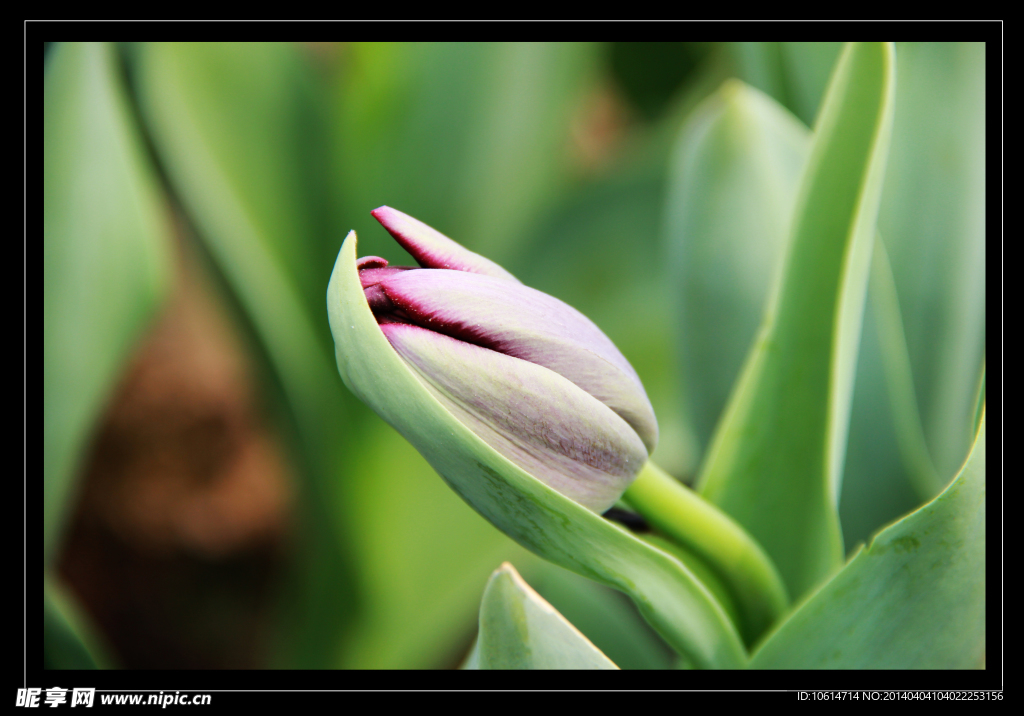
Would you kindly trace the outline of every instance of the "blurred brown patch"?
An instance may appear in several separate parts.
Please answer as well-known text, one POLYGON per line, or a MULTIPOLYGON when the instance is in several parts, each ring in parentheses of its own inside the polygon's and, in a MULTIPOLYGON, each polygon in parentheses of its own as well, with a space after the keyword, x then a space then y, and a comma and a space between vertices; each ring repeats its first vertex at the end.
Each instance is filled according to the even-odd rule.
POLYGON ((629 103, 615 84, 608 80, 594 86, 584 99, 571 123, 570 148, 570 163, 580 175, 589 176, 600 174, 609 169, 621 154, 630 130, 635 121, 629 103))
POLYGON ((105 634, 121 665, 128 668, 247 668, 263 666, 273 585, 282 568, 289 527, 292 482, 282 445, 260 413, 252 371, 242 344, 197 266, 185 253, 171 300, 127 370, 95 438, 80 497, 60 561, 60 572, 105 634))

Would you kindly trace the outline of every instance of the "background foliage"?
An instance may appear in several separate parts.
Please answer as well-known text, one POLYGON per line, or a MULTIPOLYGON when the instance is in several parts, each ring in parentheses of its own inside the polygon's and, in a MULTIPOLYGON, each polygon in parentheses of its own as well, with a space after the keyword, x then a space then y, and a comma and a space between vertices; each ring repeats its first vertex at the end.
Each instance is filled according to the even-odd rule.
MULTIPOLYGON (((504 560, 615 663, 624 668, 668 667, 672 654, 621 596, 529 555, 462 503, 406 442, 345 390, 334 366, 323 296, 341 240, 350 228, 359 232, 361 253, 412 263, 368 214, 384 203, 417 217, 591 317, 637 368, 659 417, 662 439, 653 458, 679 478, 692 482, 765 308, 817 108, 840 48, 838 43, 388 44, 65 44, 49 45, 45 57, 45 450, 46 664, 407 668, 456 666, 469 648, 488 575, 504 560)), ((845 552, 940 491, 958 470, 970 448, 984 358, 984 45, 898 43, 894 127, 878 225, 882 246, 872 267, 840 496, 840 521, 845 552)))

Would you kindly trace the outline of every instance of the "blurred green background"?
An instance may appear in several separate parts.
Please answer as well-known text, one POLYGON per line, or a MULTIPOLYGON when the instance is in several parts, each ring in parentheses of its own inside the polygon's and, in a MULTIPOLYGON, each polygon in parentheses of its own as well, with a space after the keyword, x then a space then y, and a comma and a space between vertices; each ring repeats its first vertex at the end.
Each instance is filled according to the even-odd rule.
MULTIPOLYGON (((404 440, 346 391, 336 371, 324 300, 335 256, 348 229, 359 232, 359 252, 412 263, 368 213, 384 203, 418 218, 586 314, 618 345, 642 378, 662 426, 655 461, 682 480, 692 480, 764 310, 817 108, 840 43, 353 44, 49 44, 45 51, 44 254, 46 667, 93 665, 133 668, 448 668, 458 666, 473 640, 478 603, 488 576, 504 559, 622 668, 671 666, 673 655, 622 596, 540 560, 510 541, 463 503, 404 440)), ((882 257, 873 268, 859 359, 840 510, 846 550, 941 490, 966 456, 984 360, 985 46, 978 43, 898 43, 895 124, 879 223, 882 257)))

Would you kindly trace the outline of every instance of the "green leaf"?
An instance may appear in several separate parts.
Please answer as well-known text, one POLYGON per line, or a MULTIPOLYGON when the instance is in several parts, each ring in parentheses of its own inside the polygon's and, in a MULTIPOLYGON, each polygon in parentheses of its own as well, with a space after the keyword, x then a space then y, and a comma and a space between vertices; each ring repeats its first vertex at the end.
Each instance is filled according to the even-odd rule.
POLYGON ((985 327, 985 174, 986 161, 985 98, 985 43, 900 43, 896 49, 899 61, 893 141, 878 225, 889 254, 902 317, 922 427, 936 477, 928 486, 919 481, 921 499, 933 497, 958 470, 971 444, 977 382, 984 359, 985 327))
MULTIPOLYGON (((733 80, 727 83, 695 112, 681 133, 674 153, 668 198, 666 226, 676 313, 670 324, 677 326, 687 410, 700 444, 705 446, 721 414, 762 316, 772 278, 783 255, 789 217, 811 141, 810 131, 763 93, 733 80)), ((916 404, 896 401, 897 392, 913 389, 902 336, 902 325, 891 277, 886 286, 877 263, 886 259, 874 251, 863 335, 858 360, 840 513, 846 541, 861 540, 918 504, 907 480, 907 468, 926 469, 927 456, 914 441, 916 404)))
MULTIPOLYGON (((706 445, 721 415, 762 317, 772 280, 782 259, 792 206, 812 139, 809 130, 763 93, 733 80, 727 83, 695 112, 681 133, 673 159, 666 218, 666 226, 676 314, 670 324, 677 327, 686 409, 701 447, 706 445)), ((919 504, 908 484, 904 463, 921 466, 921 452, 913 453, 915 405, 894 400, 893 389, 910 388, 908 366, 899 366, 901 324, 893 290, 879 281, 876 255, 874 259, 863 333, 858 360, 840 513, 847 542, 866 539, 873 531, 919 504), (886 361, 882 357, 876 327, 883 332, 886 361), (886 387, 886 374, 901 382, 886 387)))
POLYGON ((151 319, 167 289, 170 259, 166 219, 156 185, 128 106, 113 48, 104 44, 65 43, 54 48, 47 64, 44 95, 44 560, 52 562, 74 492, 74 479, 92 430, 136 341, 151 319))
POLYGON ((340 487, 346 435, 345 396, 337 383, 328 353, 329 337, 322 321, 322 296, 315 297, 327 270, 318 268, 317 247, 327 224, 326 209, 317 200, 319 174, 308 144, 326 144, 309 91, 308 69, 288 44, 149 44, 140 49, 139 81, 142 106, 155 145, 171 183, 247 319, 281 388, 298 436, 303 482, 300 520, 304 547, 297 582, 290 643, 281 649, 283 663, 313 667, 330 664, 345 623, 354 611, 338 607, 351 597, 344 535, 339 517, 340 487))
POLYGON ((985 426, 983 417, 972 451, 955 480, 934 500, 878 533, 867 548, 858 551, 838 574, 802 604, 763 644, 752 660, 753 667, 791 669, 932 669, 977 668, 983 664, 985 652, 985 426))
POLYGON ((937 494, 962 463, 974 431, 977 379, 984 360, 984 118, 984 49, 981 45, 937 43, 899 43, 893 137, 878 223, 889 260, 874 253, 860 354, 840 512, 846 544, 865 541, 877 530, 937 494))
POLYGON ((759 335, 735 389, 705 461, 700 484, 703 494, 733 516, 761 543, 777 565, 791 594, 798 598, 842 564, 843 548, 837 510, 855 366, 881 185, 891 129, 894 64, 893 48, 886 43, 853 43, 844 50, 832 78, 814 132, 814 140, 799 192, 786 257, 759 335))
POLYGON ((578 630, 525 582, 511 564, 506 562, 493 573, 485 588, 480 607, 478 638, 466 667, 480 669, 614 669, 618 668, 578 630))
POLYGON ((546 486, 498 453, 452 416, 431 394, 392 348, 380 329, 365 299, 356 266, 356 238, 350 233, 339 254, 328 290, 328 314, 335 339, 338 368, 347 386, 403 435, 462 498, 502 531, 532 551, 572 571, 618 589, 631 596, 646 619, 672 646, 701 666, 741 667, 745 662, 745 651, 727 616, 704 586, 678 561, 546 486))
POLYGON ((665 220, 676 320, 686 406, 701 447, 708 444, 762 318, 771 285, 782 258, 799 181, 810 147, 810 131, 764 93, 731 79, 699 106, 683 128, 672 158, 665 220))

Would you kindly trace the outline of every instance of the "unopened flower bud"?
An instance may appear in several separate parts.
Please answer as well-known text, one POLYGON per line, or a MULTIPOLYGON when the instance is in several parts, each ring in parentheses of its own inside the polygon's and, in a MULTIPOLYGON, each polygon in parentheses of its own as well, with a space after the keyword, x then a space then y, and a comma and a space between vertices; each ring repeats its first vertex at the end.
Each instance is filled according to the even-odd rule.
MULTIPOLYGON (((371 212, 421 267, 390 267, 385 259, 364 256, 356 265, 366 301, 389 344, 431 393, 455 418, 503 456, 555 490, 594 511, 603 512, 615 502, 644 465, 657 442, 658 430, 654 413, 637 374, 615 346, 587 317, 555 298, 525 286, 498 265, 466 249, 421 222, 386 206, 371 212)), ((339 368, 345 358, 339 342, 339 368)))

